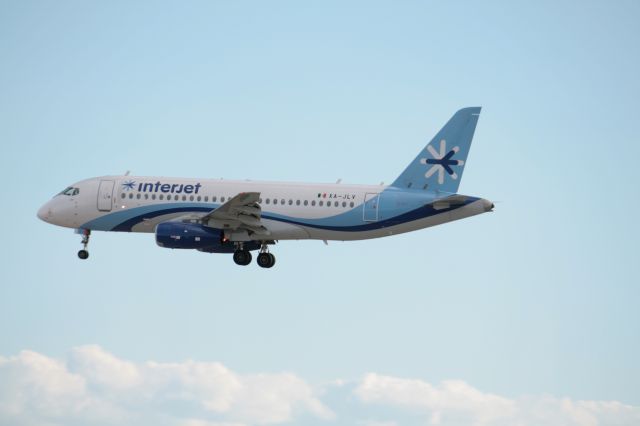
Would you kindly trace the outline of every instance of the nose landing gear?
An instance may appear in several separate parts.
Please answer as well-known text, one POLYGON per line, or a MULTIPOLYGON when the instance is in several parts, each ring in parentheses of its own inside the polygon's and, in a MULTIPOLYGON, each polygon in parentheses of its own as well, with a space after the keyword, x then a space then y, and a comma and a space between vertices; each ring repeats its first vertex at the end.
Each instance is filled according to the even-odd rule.
POLYGON ((89 242, 90 236, 91 231, 88 229, 83 229, 82 232, 83 237, 81 242, 83 246, 83 249, 79 251, 78 252, 77 254, 80 259, 84 260, 88 258, 89 256, 89 252, 87 251, 87 247, 89 242))

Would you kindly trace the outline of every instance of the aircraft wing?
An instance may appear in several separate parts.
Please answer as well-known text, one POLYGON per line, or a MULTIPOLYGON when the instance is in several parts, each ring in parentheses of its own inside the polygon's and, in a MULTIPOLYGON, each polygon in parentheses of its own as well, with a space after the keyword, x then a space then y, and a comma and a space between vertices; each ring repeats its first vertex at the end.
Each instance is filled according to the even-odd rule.
POLYGON ((220 229, 240 230, 244 230, 256 233, 268 235, 268 231, 261 221, 261 208, 258 203, 260 192, 245 192, 238 194, 227 201, 215 210, 213 210, 200 218, 203 224, 220 229))

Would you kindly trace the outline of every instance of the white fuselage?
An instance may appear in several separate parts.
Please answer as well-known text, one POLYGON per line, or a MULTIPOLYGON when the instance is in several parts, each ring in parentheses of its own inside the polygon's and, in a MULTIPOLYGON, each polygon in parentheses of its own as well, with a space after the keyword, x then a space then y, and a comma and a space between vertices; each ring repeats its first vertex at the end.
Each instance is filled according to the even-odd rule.
MULTIPOLYGON (((407 232, 436 225, 490 211, 493 205, 487 200, 470 197, 462 204, 435 210, 430 203, 444 195, 432 191, 400 189, 387 186, 241 181, 231 181, 220 179, 196 179, 130 176, 104 176, 81 181, 68 188, 67 193, 57 195, 39 210, 38 217, 47 222, 66 227, 89 230, 153 233, 159 223, 180 219, 198 218, 214 210, 239 193, 254 192, 260 193, 261 221, 269 232, 269 240, 302 239, 337 240, 354 240, 374 238, 407 232)), ((231 241, 244 241, 266 238, 258 236, 252 237, 231 229, 225 229, 226 234, 231 241)))

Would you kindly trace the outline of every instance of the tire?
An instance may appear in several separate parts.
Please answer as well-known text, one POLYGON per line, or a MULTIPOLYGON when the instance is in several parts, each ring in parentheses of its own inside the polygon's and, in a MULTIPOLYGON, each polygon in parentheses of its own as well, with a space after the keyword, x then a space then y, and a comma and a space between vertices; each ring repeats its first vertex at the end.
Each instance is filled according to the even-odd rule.
POLYGON ((265 253, 260 253, 257 258, 257 262, 260 267, 264 268, 268 268, 272 266, 272 261, 271 256, 269 253, 263 252, 265 253))
POLYGON ((78 251, 78 257, 83 260, 87 259, 89 256, 89 254, 87 250, 82 250, 78 251))
POLYGON ((234 261, 237 265, 244 266, 248 265, 251 261, 251 255, 248 251, 242 250, 236 250, 233 255, 233 259, 234 261))
POLYGON ((268 268, 272 268, 275 264, 276 263, 276 259, 274 255, 270 253, 268 253, 268 254, 270 258, 270 263, 268 267, 268 268))

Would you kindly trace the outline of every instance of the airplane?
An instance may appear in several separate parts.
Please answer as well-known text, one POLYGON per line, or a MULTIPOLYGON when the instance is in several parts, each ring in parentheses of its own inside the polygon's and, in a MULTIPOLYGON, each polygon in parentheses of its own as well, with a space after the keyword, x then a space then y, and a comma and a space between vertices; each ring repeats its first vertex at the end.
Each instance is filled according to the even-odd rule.
POLYGON ((95 177, 72 184, 43 205, 37 213, 38 218, 51 224, 75 229, 81 235, 83 248, 78 253, 79 259, 88 259, 87 248, 92 231, 110 231, 154 233, 157 246, 174 249, 192 249, 209 253, 232 253, 235 264, 246 266, 252 262, 252 251, 258 251, 257 264, 263 268, 272 268, 276 260, 269 247, 284 240, 332 240, 345 241, 378 238, 409 232, 493 211, 495 205, 487 199, 458 194, 458 190, 481 109, 477 106, 458 110, 431 141, 390 185, 354 185, 338 182, 331 184, 246 181, 217 179, 199 179, 120 175, 95 177))

